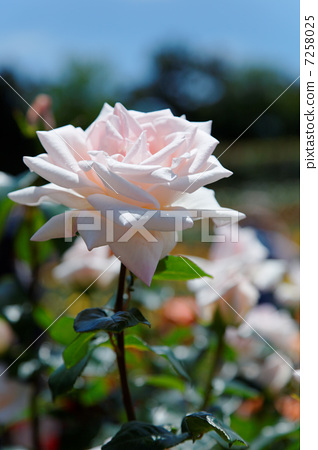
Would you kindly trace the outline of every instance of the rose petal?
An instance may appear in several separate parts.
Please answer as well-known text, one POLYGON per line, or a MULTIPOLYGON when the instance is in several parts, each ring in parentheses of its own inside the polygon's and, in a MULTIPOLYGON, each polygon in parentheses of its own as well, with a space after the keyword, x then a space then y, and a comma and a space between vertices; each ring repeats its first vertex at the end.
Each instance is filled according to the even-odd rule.
POLYGON ((134 206, 132 205, 104 195, 95 194, 87 197, 88 202, 107 219, 114 220, 115 223, 124 227, 138 226, 138 221, 143 217, 146 221, 142 226, 148 230, 167 231, 177 231, 187 229, 193 227, 193 221, 190 215, 182 208, 176 208, 172 210, 151 210, 134 206), (107 213, 112 211, 112 217, 107 213), (180 217, 182 220, 176 220, 176 217, 180 217))
POLYGON ((194 145, 197 150, 195 153, 195 157, 193 162, 189 168, 189 174, 191 174, 199 172, 204 164, 205 164, 215 149, 219 142, 211 136, 203 132, 199 131, 196 135, 196 139, 195 140, 194 145))
POLYGON ((202 131, 210 135, 212 130, 212 120, 204 122, 191 122, 192 124, 196 126, 202 131))
POLYGON ((171 182, 170 185, 171 189, 192 193, 203 186, 218 181, 218 180, 232 175, 232 172, 224 168, 214 156, 210 156, 208 160, 206 169, 204 171, 179 177, 171 182))
POLYGON ((113 252, 129 270, 133 273, 146 284, 150 286, 155 270, 164 250, 166 251, 167 246, 166 242, 171 239, 170 233, 153 232, 152 233, 157 240, 157 242, 149 242, 137 232, 128 242, 116 242, 109 244, 113 252), (165 236, 166 233, 170 236, 165 236))
POLYGON ((28 166, 30 170, 35 172, 43 178, 50 182, 56 184, 65 188, 75 188, 77 187, 82 188, 83 186, 92 187, 99 189, 99 187, 95 184, 86 178, 82 177, 77 173, 72 172, 54 164, 50 162, 48 155, 42 154, 35 157, 24 157, 23 159, 24 163, 28 166))
POLYGON ((124 178, 112 172, 105 166, 97 162, 92 162, 92 167, 96 172, 104 184, 106 188, 111 188, 118 194, 122 195, 123 197, 132 199, 145 205, 151 205, 157 208, 161 206, 156 199, 150 194, 146 191, 135 185, 124 178))
POLYGON ((92 159, 108 167, 108 169, 130 181, 136 182, 143 185, 146 184, 151 184, 160 182, 171 181, 178 176, 168 167, 162 167, 159 165, 149 165, 127 164, 125 159, 123 162, 115 160, 104 153, 105 152, 90 151, 89 154, 91 155, 92 159))
POLYGON ((174 155, 177 151, 181 152, 186 150, 186 136, 182 135, 175 139, 159 151, 143 161, 141 164, 146 165, 150 164, 151 165, 155 164, 158 165, 171 165, 167 159, 171 159, 171 155, 174 155))
POLYGON ((86 137, 84 131, 80 128, 74 128, 71 124, 63 127, 48 131, 41 131, 37 132, 40 141, 50 157, 50 160, 59 166, 75 172, 80 171, 77 162, 83 159, 87 159, 86 137))
POLYGON ((174 207, 182 207, 188 210, 194 210, 198 212, 197 217, 193 219, 196 220, 203 218, 199 211, 204 211, 207 213, 211 212, 211 217, 217 227, 235 223, 245 218, 245 214, 239 212, 228 208, 221 207, 215 198, 214 190, 202 187, 192 194, 186 193, 182 194, 172 205, 174 207))
POLYGON ((113 107, 106 103, 105 102, 98 116, 92 124, 85 130, 85 134, 88 136, 91 132, 95 125, 97 123, 101 121, 106 122, 109 117, 113 112, 113 107))
POLYGON ((90 209, 90 205, 85 198, 79 195, 74 191, 65 189, 57 185, 51 183, 46 185, 38 187, 31 186, 11 193, 7 196, 12 200, 18 203, 27 205, 32 206, 36 206, 44 202, 52 202, 64 205, 71 208, 84 209, 90 209))
POLYGON ((65 211, 67 212, 54 216, 50 219, 32 236, 31 241, 44 241, 52 239, 59 238, 67 237, 69 238, 75 235, 77 226, 76 221, 76 217, 79 212, 77 211, 65 211))
POLYGON ((96 211, 95 214, 97 226, 91 227, 87 227, 83 226, 84 219, 83 221, 82 217, 78 222, 82 222, 77 225, 78 232, 85 242, 88 249, 89 250, 109 244, 115 237, 118 238, 118 233, 122 235, 125 230, 119 227, 114 229, 114 224, 111 222, 106 220, 100 213, 96 211), (111 233, 108 233, 107 229, 111 229, 111 233))
POLYGON ((192 193, 186 192, 179 197, 171 206, 178 206, 183 207, 187 209, 204 210, 213 210, 221 208, 221 207, 215 198, 215 192, 211 189, 203 187, 192 193))
POLYGON ((174 117, 170 109, 163 109, 165 110, 160 110, 146 113, 132 110, 130 112, 131 116, 138 120, 138 123, 142 125, 146 125, 148 123, 152 123, 156 120, 164 118, 166 119, 169 118, 169 119, 174 117))
POLYGON ((120 118, 121 126, 122 126, 121 131, 122 136, 136 140, 143 131, 139 123, 127 109, 120 103, 116 103, 114 109, 114 115, 116 115, 120 118))
POLYGON ((139 137, 132 147, 128 150, 125 157, 123 161, 127 164, 129 163, 138 164, 142 162, 144 160, 151 156, 150 151, 149 153, 147 142, 147 135, 146 131, 142 131, 139 137))

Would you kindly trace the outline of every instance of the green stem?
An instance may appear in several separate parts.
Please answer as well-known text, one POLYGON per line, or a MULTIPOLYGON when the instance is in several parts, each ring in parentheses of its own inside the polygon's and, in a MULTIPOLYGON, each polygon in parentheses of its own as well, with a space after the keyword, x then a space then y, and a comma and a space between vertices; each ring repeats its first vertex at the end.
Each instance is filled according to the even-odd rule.
MULTIPOLYGON (((117 351, 116 351, 118 370, 119 370, 121 386, 123 400, 128 422, 136 419, 128 382, 126 366, 125 357, 124 332, 122 332, 117 335, 117 351)), ((118 284, 118 288, 115 306, 115 312, 124 311, 123 294, 124 296, 125 282, 126 268, 122 263, 121 266, 118 284)))

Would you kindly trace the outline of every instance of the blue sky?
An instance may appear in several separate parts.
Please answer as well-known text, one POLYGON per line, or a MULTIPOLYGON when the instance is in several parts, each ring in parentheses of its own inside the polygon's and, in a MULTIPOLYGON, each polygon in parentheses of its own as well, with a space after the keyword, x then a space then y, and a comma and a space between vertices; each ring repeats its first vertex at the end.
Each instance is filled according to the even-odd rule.
POLYGON ((285 72, 293 79, 299 75, 299 2, 295 0, 95 0, 88 1, 56 0, 50 2, 43 0, 10 0, 2 4, 0 19, 0 70, 5 66, 32 77, 40 78, 57 76, 70 56, 83 60, 93 59, 108 62, 113 68, 119 80, 139 81, 149 73, 152 54, 164 45, 183 44, 196 52, 222 56, 238 65, 257 64, 269 65, 285 72))

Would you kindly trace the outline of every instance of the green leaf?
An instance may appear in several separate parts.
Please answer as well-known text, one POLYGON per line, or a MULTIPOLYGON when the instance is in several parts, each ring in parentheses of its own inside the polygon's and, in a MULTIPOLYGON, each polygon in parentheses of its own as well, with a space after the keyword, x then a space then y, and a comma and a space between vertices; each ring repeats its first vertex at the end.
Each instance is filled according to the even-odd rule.
POLYGON ((13 206, 13 202, 8 198, 5 198, 1 199, 1 186, 0 188, 0 237, 2 238, 3 233, 5 229, 10 212, 13 206))
POLYGON ((163 357, 167 359, 178 374, 182 376, 185 379, 190 382, 191 381, 189 376, 185 370, 182 364, 177 358, 173 352, 170 347, 164 346, 149 346, 149 349, 156 354, 163 357))
POLYGON ((73 328, 74 319, 70 317, 64 316, 54 323, 48 330, 51 337, 57 342, 63 345, 69 345, 75 338, 76 340, 77 335, 73 328))
POLYGON ((211 278, 213 277, 205 272, 193 262, 187 258, 182 256, 170 256, 172 255, 166 257, 159 261, 156 271, 153 277, 153 280, 179 280, 184 281, 197 278, 203 277, 207 277, 211 278))
POLYGON ((37 306, 33 312, 33 316, 38 325, 47 330, 50 336, 58 343, 62 345, 69 345, 77 337, 77 333, 74 331, 73 327, 74 319, 66 316, 62 317, 54 323, 54 317, 52 313, 46 309, 41 306, 37 306))
POLYGON ((15 235, 14 244, 15 254, 17 258, 28 263, 31 267, 35 267, 48 258, 52 254, 54 247, 54 243, 50 240, 42 242, 45 244, 40 246, 30 240, 30 239, 35 232, 44 225, 47 220, 41 210, 36 208, 27 208, 25 212, 23 221, 20 226, 15 235))
POLYGON ((53 372, 49 378, 48 382, 54 399, 58 396, 68 392, 72 389, 74 384, 79 376, 80 376, 86 365, 91 354, 87 354, 82 360, 75 365, 69 369, 63 364, 57 369, 53 372))
POLYGON ((124 424, 116 435, 107 443, 102 446, 102 450, 117 450, 125 448, 132 450, 149 450, 153 449, 158 450, 162 450, 173 447, 185 441, 188 437, 188 433, 177 435, 161 426, 156 426, 142 422, 136 421, 131 421, 131 422, 124 424))
POLYGON ((236 396, 245 399, 250 399, 255 398, 260 396, 260 391, 254 388, 243 382, 236 380, 233 380, 226 382, 224 389, 222 393, 223 394, 236 396))
POLYGON ((85 357, 89 350, 89 345, 91 340, 95 335, 94 331, 90 333, 80 334, 76 336, 75 340, 65 349, 63 353, 63 357, 65 364, 68 369, 72 367, 81 361, 85 357))
POLYGON ((46 329, 51 325, 54 320, 54 318, 50 311, 49 311, 41 306, 37 306, 33 311, 33 315, 34 319, 38 325, 44 329, 46 329))
POLYGON ((240 445, 246 447, 249 445, 236 433, 232 430, 225 424, 219 420, 213 415, 202 410, 201 412, 190 414, 185 417, 182 421, 181 428, 183 433, 189 433, 193 440, 193 442, 197 439, 201 438, 202 435, 207 432, 214 431, 224 441, 228 444, 228 448, 230 448, 235 444, 236 446, 240 445))
POLYGON ((96 379, 87 380, 85 383, 85 389, 81 390, 80 395, 80 402, 87 406, 93 406, 100 402, 102 398, 105 398, 108 392, 109 388, 104 378, 94 378, 96 379))
POLYGON ((185 386, 184 381, 174 376, 168 375, 157 375, 155 376, 150 376, 145 379, 146 384, 149 385, 163 389, 170 389, 170 390, 174 389, 183 392, 185 391, 185 386))
POLYGON ((134 308, 128 311, 121 311, 116 313, 111 316, 107 316, 106 312, 99 308, 89 308, 80 312, 75 319, 74 324, 74 328, 76 332, 86 332, 100 330, 108 332, 118 333, 122 332, 125 328, 132 327, 140 323, 151 326, 149 322, 145 318, 138 309, 134 308))
POLYGON ((168 360, 177 373, 187 380, 187 381, 191 381, 188 375, 180 361, 176 357, 170 347, 166 346, 153 346, 149 345, 137 336, 130 335, 125 337, 125 347, 129 348, 135 348, 142 351, 149 350, 158 355, 163 357, 168 360))

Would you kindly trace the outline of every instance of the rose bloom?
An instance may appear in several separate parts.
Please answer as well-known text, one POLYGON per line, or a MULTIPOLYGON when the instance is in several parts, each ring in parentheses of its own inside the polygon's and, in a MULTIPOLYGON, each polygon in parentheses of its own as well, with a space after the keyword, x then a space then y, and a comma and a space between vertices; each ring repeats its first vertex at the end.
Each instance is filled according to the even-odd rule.
POLYGON ((287 275, 285 280, 279 284, 275 292, 275 297, 278 303, 286 307, 294 308, 299 308, 300 296, 300 273, 299 260, 294 259, 289 265, 287 275))
POLYGON ((225 242, 217 242, 212 244, 210 251, 209 259, 198 258, 190 256, 190 258, 200 266, 207 273, 212 275, 214 279, 196 279, 188 282, 189 289, 194 292, 198 305, 200 309, 202 318, 211 321, 216 309, 218 307, 224 321, 228 324, 239 324, 242 319, 253 306, 255 306, 259 297, 259 291, 255 285, 254 278, 254 273, 255 269, 264 263, 268 254, 267 250, 258 239, 255 230, 248 227, 238 229, 238 242, 231 241, 231 231, 230 227, 222 227, 219 231, 215 229, 215 234, 219 234, 225 237, 225 242))
POLYGON ((25 165, 50 183, 39 187, 29 187, 10 194, 10 198, 18 203, 34 206, 46 201, 52 201, 73 209, 52 217, 31 239, 37 241, 67 237, 80 233, 89 250, 108 244, 113 252, 129 270, 149 285, 159 260, 168 254, 176 244, 175 231, 193 227, 193 220, 189 210, 208 210, 220 217, 215 219, 221 224, 229 222, 231 217, 239 219, 245 216, 221 207, 214 198, 214 192, 202 186, 231 175, 212 154, 218 141, 210 135, 211 122, 193 123, 183 118, 173 116, 170 110, 147 113, 128 111, 119 103, 113 108, 105 103, 99 116, 85 131, 70 125, 49 131, 38 132, 39 138, 47 153, 24 158, 25 165), (140 220, 146 212, 152 217, 144 223, 144 229, 148 230, 147 240, 141 232, 130 233, 130 239, 126 239, 127 233, 135 225, 135 232, 141 224, 140 220), (176 213, 183 213, 182 220, 175 220, 176 213), (94 218, 94 226, 89 226, 94 218))
POLYGON ((198 312, 198 308, 194 298, 192 297, 187 297, 174 297, 169 299, 163 304, 162 311, 164 323, 168 322, 174 324, 184 326, 189 326, 195 323, 198 312))
POLYGON ((295 361, 298 361, 299 357, 299 327, 297 323, 292 317, 288 310, 281 309, 277 309, 272 305, 268 303, 264 303, 253 308, 246 316, 246 323, 243 323, 238 330, 239 335, 248 339, 255 339, 259 341, 252 328, 258 332, 261 336, 277 349, 282 351, 289 356, 295 361))
POLYGON ((238 328, 228 327, 225 336, 227 344, 234 348, 237 353, 237 360, 240 372, 244 377, 255 380, 268 389, 273 392, 277 392, 285 386, 291 379, 295 373, 291 368, 299 364, 299 327, 287 310, 277 310, 272 304, 262 304, 253 308, 246 316, 246 321, 238 328), (272 353, 268 356, 264 358, 264 348, 270 349, 260 336, 268 342, 278 353, 272 353), (257 335, 254 330, 261 335, 257 335))
POLYGON ((299 421, 300 419, 300 402, 299 398, 295 398, 291 396, 286 395, 286 396, 281 397, 275 402, 275 406, 279 413, 290 421, 299 421))
POLYGON ((44 126, 46 130, 50 129, 55 126, 55 122, 54 117, 52 110, 52 99, 49 95, 45 94, 40 94, 36 96, 36 97, 27 112, 26 117, 30 125, 35 125, 42 121, 44 126))
POLYGON ((109 246, 104 246, 93 249, 89 252, 84 242, 81 238, 76 238, 72 246, 63 254, 61 263, 54 267, 53 272, 53 277, 61 283, 70 284, 84 285, 86 286, 96 280, 97 285, 103 288, 109 285, 118 274, 119 270, 120 262, 112 253, 109 246))

